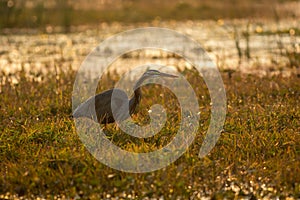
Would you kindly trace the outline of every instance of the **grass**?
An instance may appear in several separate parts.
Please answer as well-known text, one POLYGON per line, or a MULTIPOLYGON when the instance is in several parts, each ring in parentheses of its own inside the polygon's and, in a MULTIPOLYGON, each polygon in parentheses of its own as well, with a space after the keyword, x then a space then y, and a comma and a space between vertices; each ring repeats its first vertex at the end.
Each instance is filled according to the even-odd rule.
MULTIPOLYGON (((253 198, 300 197, 300 80, 296 75, 286 78, 278 76, 259 78, 254 75, 247 75, 236 72, 230 74, 222 72, 227 94, 228 112, 223 132, 217 144, 208 156, 202 159, 198 158, 199 149, 202 143, 204 134, 209 124, 210 109, 209 105, 210 101, 209 94, 203 81, 194 70, 183 70, 182 74, 191 82, 198 97, 201 113, 200 126, 197 137, 187 152, 175 162, 163 169, 153 172, 141 174, 135 174, 122 172, 112 169, 100 163, 87 151, 76 133, 74 122, 71 116, 71 96, 75 72, 71 70, 66 72, 58 70, 57 74, 51 73, 44 75, 40 73, 32 73, 29 77, 23 70, 13 74, 1 73, 0 78, 1 87, 0 116, 0 191, 1 197, 14 195, 29 197, 37 196, 49 199, 59 196, 63 198, 76 198, 93 199, 117 197, 123 198, 162 197, 166 199, 208 197, 216 199, 243 197, 253 198), (13 84, 13 78, 17 78, 19 84, 13 84)), ((178 123, 178 118, 171 117, 162 132, 152 138, 143 140, 133 138, 116 129, 114 125, 108 125, 108 138, 121 147, 129 151, 142 152, 160 148, 171 140, 178 123)), ((167 106, 177 102, 169 90, 156 86, 143 87, 144 97, 135 118, 141 123, 147 122, 146 108, 154 102, 165 104, 171 114, 178 113, 178 107, 167 106)), ((100 85, 108 89, 118 76, 112 75, 107 77, 107 81, 100 85)))

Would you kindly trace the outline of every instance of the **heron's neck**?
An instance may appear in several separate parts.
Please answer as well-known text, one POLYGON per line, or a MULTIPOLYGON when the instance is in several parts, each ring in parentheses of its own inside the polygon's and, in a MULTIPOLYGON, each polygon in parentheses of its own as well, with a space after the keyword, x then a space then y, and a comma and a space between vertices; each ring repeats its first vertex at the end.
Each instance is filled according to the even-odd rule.
POLYGON ((141 91, 140 87, 143 82, 144 81, 149 77, 144 77, 142 76, 135 84, 133 90, 134 88, 134 94, 133 98, 130 99, 130 113, 132 113, 137 105, 139 104, 141 97, 141 91))
POLYGON ((143 76, 139 79, 138 79, 134 86, 133 91, 134 89, 134 96, 139 103, 141 96, 141 94, 140 87, 143 82, 148 78, 150 77, 144 76, 143 76))
POLYGON ((140 87, 143 82, 148 78, 150 77, 143 76, 139 79, 138 79, 134 86, 133 90, 135 90, 133 91, 139 90, 140 87))
POLYGON ((134 94, 132 98, 130 99, 129 104, 130 114, 132 114, 139 103, 141 98, 141 91, 139 87, 134 90, 134 94))

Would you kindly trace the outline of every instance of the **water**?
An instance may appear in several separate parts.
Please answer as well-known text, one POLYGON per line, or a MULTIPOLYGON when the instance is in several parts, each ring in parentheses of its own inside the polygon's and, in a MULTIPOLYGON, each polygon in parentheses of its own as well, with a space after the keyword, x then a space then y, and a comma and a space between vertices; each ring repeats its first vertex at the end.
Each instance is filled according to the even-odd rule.
MULTIPOLYGON (((238 69, 243 72, 248 73, 259 73, 263 74, 271 68, 274 71, 283 71, 288 74, 291 70, 285 67, 289 65, 289 58, 285 55, 281 55, 288 51, 300 54, 300 38, 298 32, 300 28, 300 22, 292 19, 276 23, 271 21, 237 20, 226 21, 222 20, 214 21, 160 22, 155 26, 170 28, 186 35, 199 42, 208 53, 220 69, 238 69), (237 40, 243 57, 238 57, 238 49, 236 45, 237 40), (249 47, 250 58, 246 57, 247 44, 249 47), (245 33, 249 33, 249 40, 245 37, 245 33)), ((142 27, 153 26, 153 24, 143 24, 126 26, 117 23, 112 25, 102 24, 96 27, 78 31, 68 34, 13 34, 0 36, 0 69, 6 73, 11 73, 23 69, 27 72, 31 71, 45 73, 52 71, 56 68, 67 69, 71 68, 77 70, 85 58, 89 53, 93 49, 105 39, 114 34, 137 27, 142 27)), ((118 59, 112 64, 111 69, 116 69, 120 71, 150 62, 177 67, 190 67, 188 63, 181 59, 168 56, 165 52, 159 51, 151 51, 147 50, 118 59)))

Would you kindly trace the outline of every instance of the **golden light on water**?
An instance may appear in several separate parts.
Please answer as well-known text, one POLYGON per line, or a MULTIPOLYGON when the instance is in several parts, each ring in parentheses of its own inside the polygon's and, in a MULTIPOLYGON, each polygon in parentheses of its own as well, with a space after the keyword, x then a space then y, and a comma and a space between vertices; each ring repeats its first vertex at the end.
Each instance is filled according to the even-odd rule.
POLYGON ((295 30, 294 29, 290 29, 289 32, 290 35, 293 36, 295 35, 295 30))
POLYGON ((255 30, 257 34, 258 33, 262 33, 263 32, 263 28, 260 26, 256 26, 255 30))

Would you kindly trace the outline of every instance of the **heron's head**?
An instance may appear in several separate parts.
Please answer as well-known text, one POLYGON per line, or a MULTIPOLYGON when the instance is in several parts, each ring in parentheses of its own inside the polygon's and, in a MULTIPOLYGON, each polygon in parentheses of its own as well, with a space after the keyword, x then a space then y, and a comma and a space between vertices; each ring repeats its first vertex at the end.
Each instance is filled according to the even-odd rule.
POLYGON ((148 78, 163 77, 176 78, 179 76, 168 74, 169 73, 164 73, 157 70, 147 70, 143 75, 144 78, 148 78))
POLYGON ((160 72, 157 70, 147 70, 142 76, 136 83, 134 87, 134 91, 135 90, 138 88, 139 88, 143 81, 144 81, 149 78, 164 77, 175 78, 179 77, 178 76, 165 73, 161 72, 160 72))

